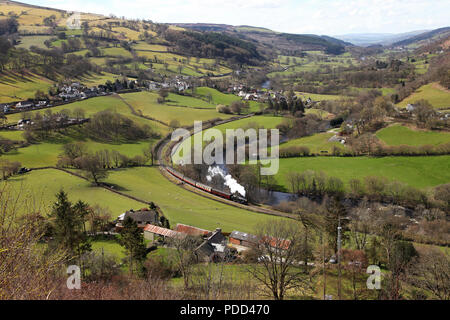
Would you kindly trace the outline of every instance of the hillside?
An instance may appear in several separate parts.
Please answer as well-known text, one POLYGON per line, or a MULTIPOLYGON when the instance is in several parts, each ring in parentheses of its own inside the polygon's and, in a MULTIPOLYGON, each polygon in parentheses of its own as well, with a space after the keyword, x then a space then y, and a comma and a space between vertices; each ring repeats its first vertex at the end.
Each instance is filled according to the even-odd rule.
POLYGON ((429 31, 427 30, 420 30, 404 33, 395 34, 391 33, 360 33, 341 35, 335 37, 344 41, 349 42, 355 45, 361 46, 382 45, 389 45, 396 42, 402 41, 429 31))
POLYGON ((410 46, 412 45, 417 46, 424 45, 430 42, 439 40, 440 39, 448 37, 450 34, 450 27, 443 27, 445 28, 441 28, 426 32, 420 34, 401 41, 396 42, 392 44, 393 47, 406 46, 410 46))
POLYGON ((243 39, 247 39, 255 42, 266 49, 277 50, 281 51, 281 54, 290 55, 299 55, 302 51, 313 50, 318 50, 333 54, 342 54, 345 50, 345 46, 351 46, 350 43, 334 38, 327 36, 322 36, 306 34, 293 34, 276 32, 269 29, 249 26, 235 26, 219 24, 175 24, 179 27, 205 32, 210 31, 221 32, 234 35, 243 39))

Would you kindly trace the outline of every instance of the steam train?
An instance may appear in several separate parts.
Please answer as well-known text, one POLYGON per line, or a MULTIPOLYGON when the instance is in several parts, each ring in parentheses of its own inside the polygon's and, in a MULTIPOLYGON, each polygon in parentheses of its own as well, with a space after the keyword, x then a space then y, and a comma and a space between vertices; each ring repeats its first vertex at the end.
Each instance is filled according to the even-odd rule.
POLYGON ((228 192, 218 190, 206 185, 200 183, 193 180, 179 172, 170 167, 166 167, 166 169, 170 174, 184 182, 196 188, 209 193, 241 204, 248 205, 248 200, 240 195, 236 194, 232 194, 228 192))

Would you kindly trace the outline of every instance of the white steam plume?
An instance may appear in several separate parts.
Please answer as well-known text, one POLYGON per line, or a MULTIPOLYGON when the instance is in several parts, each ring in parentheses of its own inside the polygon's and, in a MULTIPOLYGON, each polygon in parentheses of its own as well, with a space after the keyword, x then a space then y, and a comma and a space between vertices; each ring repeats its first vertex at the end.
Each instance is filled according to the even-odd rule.
POLYGON ((211 181, 214 176, 220 175, 225 181, 224 185, 229 187, 232 194, 238 192, 241 196, 245 197, 246 196, 246 192, 245 188, 241 185, 230 175, 226 175, 225 173, 220 167, 216 166, 217 167, 209 167, 208 169, 208 173, 209 173, 206 177, 209 182, 211 181))

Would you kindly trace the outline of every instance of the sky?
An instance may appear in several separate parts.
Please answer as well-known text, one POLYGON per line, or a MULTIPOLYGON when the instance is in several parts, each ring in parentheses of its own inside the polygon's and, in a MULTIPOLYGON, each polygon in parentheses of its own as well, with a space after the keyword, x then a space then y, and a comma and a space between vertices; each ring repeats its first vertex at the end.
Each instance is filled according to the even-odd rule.
POLYGON ((146 19, 161 23, 214 23, 236 25, 248 25, 268 28, 276 31, 290 33, 304 33, 326 35, 342 35, 352 33, 400 33, 418 30, 429 30, 450 25, 450 0, 444 0, 127 0, 21 0, 21 2, 43 6, 68 10, 102 14, 106 15, 113 14, 120 17, 146 19))

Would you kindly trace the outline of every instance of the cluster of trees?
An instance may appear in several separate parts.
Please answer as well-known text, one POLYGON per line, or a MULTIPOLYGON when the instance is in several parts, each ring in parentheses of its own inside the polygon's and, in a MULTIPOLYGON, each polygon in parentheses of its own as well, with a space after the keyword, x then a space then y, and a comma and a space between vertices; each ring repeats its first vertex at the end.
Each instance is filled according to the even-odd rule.
POLYGON ((3 138, 1 138, 0 141, 0 155, 8 152, 15 149, 18 142, 3 138))
POLYGON ((217 105, 216 110, 217 112, 227 114, 235 114, 239 115, 244 112, 248 112, 249 108, 249 104, 245 102, 241 101, 234 101, 230 106, 224 105, 217 105))
MULTIPOLYGON (((78 55, 72 54, 65 55, 65 52, 61 49, 57 48, 49 49, 44 49, 33 46, 29 49, 33 54, 28 53, 29 57, 25 60, 30 62, 24 67, 29 67, 37 71, 37 73, 43 73, 46 77, 55 78, 57 74, 63 75, 67 78, 74 78, 79 77, 89 72, 96 72, 100 69, 95 65, 91 64, 88 59, 78 55)), ((28 51, 24 50, 23 53, 25 55, 28 51)), ((22 61, 24 57, 19 57, 22 61)))
POLYGON ((86 134, 93 139, 103 141, 117 142, 130 141, 135 141, 145 139, 158 137, 158 136, 149 125, 140 125, 134 122, 130 119, 118 113, 107 110, 98 113, 93 116, 88 124, 86 124, 85 129, 86 134))
POLYGON ((313 199, 321 199, 327 196, 333 196, 344 197, 354 199, 361 199, 365 197, 371 201, 381 201, 401 205, 412 208, 418 205, 423 205, 428 206, 433 205, 434 200, 429 197, 426 192, 398 181, 390 181, 384 177, 368 176, 362 181, 358 179, 351 179, 349 182, 349 188, 346 189, 343 182, 339 178, 333 177, 328 177, 325 173, 308 170, 302 173, 294 172, 289 172, 286 176, 290 192, 313 199))
POLYGON ((18 32, 19 23, 15 17, 7 17, 9 18, 4 18, 0 19, 0 36, 13 34, 18 32))
POLYGON ((150 162, 152 165, 155 157, 152 143, 143 150, 143 154, 132 157, 123 154, 116 150, 111 150, 105 149, 94 152, 90 152, 86 144, 82 142, 74 142, 63 145, 63 152, 59 157, 57 166, 63 168, 73 167, 78 169, 85 170, 87 178, 97 184, 102 180, 106 178, 108 174, 108 170, 116 168, 123 168, 139 166, 143 166, 150 162))
POLYGON ((259 53, 255 45, 249 42, 225 34, 212 32, 205 32, 203 33, 191 31, 184 31, 166 30, 164 34, 165 39, 173 43, 177 51, 193 56, 204 58, 221 58, 229 61, 234 64, 248 64, 252 65, 259 64, 263 58, 259 53))
POLYGON ((302 117, 305 111, 305 107, 303 102, 301 98, 296 96, 292 89, 286 92, 285 97, 279 98, 275 98, 269 97, 267 110, 271 110, 276 114, 289 112, 297 117, 302 117))
POLYGON ((323 172, 318 173, 311 170, 308 170, 302 173, 294 172, 288 173, 286 177, 289 187, 290 191, 295 194, 306 196, 312 199, 318 199, 322 198, 326 195, 335 196, 342 196, 345 191, 343 182, 339 179, 334 177, 329 177, 323 172))
POLYGON ((288 147, 280 148, 279 153, 280 158, 284 158, 303 157, 309 156, 312 154, 311 153, 310 149, 306 146, 292 146, 288 147))
POLYGON ((308 114, 301 118, 287 118, 283 119, 282 123, 276 126, 280 131, 280 136, 286 137, 290 139, 294 139, 311 135, 322 131, 326 129, 328 125, 329 121, 322 121, 317 115, 313 114, 308 114))
POLYGON ((73 110, 65 109, 53 114, 52 109, 47 109, 43 114, 39 111, 32 114, 28 112, 24 112, 22 115, 22 119, 28 120, 31 122, 25 126, 25 130, 23 136, 27 143, 31 144, 41 140, 44 140, 50 137, 55 130, 65 131, 70 122, 71 119, 78 121, 85 119, 85 111, 81 108, 76 108, 73 110))
POLYGON ((1 170, 3 180, 6 180, 13 175, 18 173, 20 169, 22 166, 20 162, 7 160, 8 159, 0 159, 0 172, 1 170))

